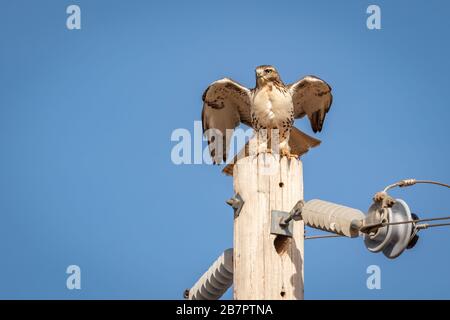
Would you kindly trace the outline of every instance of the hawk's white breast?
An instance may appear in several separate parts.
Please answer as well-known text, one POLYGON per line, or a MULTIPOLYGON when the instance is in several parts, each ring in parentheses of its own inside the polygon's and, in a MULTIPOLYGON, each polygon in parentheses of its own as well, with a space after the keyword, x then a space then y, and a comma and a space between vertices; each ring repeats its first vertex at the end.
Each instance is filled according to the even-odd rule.
POLYGON ((285 90, 281 90, 272 84, 268 84, 256 91, 253 97, 251 106, 252 112, 256 117, 261 125, 264 127, 277 127, 284 121, 290 118, 293 109, 292 96, 285 90))

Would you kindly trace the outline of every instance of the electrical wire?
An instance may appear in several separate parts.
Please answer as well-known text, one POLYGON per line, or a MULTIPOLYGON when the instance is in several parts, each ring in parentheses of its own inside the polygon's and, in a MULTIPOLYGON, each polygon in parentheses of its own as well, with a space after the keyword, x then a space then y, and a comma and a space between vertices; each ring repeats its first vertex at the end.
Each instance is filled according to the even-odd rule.
POLYGON ((305 236, 304 239, 307 240, 319 239, 326 238, 334 238, 345 237, 341 235, 316 235, 314 236, 305 236))
POLYGON ((428 218, 405 221, 395 222, 383 222, 365 225, 359 231, 364 232, 369 229, 385 227, 385 226, 396 225, 412 223, 428 222, 432 221, 445 220, 450 220, 450 215, 446 217, 428 218))
POLYGON ((397 187, 407 187, 412 186, 416 184, 432 184, 444 187, 450 188, 450 185, 445 183, 435 181, 431 180, 424 180, 408 179, 404 179, 399 181, 384 188, 383 192, 386 192, 391 189, 397 187))
MULTIPOLYGON (((360 231, 364 233, 370 229, 377 228, 381 228, 387 226, 394 225, 398 225, 411 223, 415 224, 415 231, 412 236, 413 236, 420 230, 436 227, 450 226, 450 223, 425 224, 418 224, 416 223, 424 222, 439 221, 446 220, 450 220, 450 216, 445 217, 429 218, 404 221, 387 223, 378 223, 364 226, 360 231)), ((323 235, 305 236, 304 239, 307 240, 319 239, 328 238, 334 238, 345 237, 342 235, 337 235, 333 234, 331 235, 323 235)))
POLYGON ((427 224, 417 225, 417 228, 420 229, 426 229, 430 228, 435 227, 450 226, 450 223, 442 223, 438 224, 427 224))

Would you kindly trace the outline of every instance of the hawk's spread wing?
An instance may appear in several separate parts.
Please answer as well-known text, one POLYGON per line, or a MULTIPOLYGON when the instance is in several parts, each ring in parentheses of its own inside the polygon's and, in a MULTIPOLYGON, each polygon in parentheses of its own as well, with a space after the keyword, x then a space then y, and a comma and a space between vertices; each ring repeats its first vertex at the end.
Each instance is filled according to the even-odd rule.
POLYGON ((206 89, 203 95, 203 106, 202 115, 203 131, 207 137, 210 148, 211 156, 214 163, 219 163, 226 160, 228 147, 230 142, 232 130, 237 127, 241 122, 251 127, 250 103, 251 99, 251 91, 247 88, 228 78, 225 78, 214 82, 206 89), (218 144, 211 144, 214 140, 208 133, 207 129, 212 129, 219 130, 223 137, 222 144, 222 154, 220 154, 213 148, 218 144))
POLYGON ((324 81, 314 76, 307 76, 302 79, 288 86, 290 92, 292 96, 294 107, 294 114, 295 118, 301 118, 306 114, 310 121, 314 133, 321 131, 326 114, 329 111, 332 101, 331 87, 324 81))

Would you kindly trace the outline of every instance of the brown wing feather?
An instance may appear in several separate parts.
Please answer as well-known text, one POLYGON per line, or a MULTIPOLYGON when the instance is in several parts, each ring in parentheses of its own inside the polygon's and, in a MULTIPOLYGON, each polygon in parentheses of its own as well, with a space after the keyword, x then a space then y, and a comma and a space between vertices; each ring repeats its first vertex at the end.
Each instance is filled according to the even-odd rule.
POLYGON ((202 119, 203 130, 208 140, 211 156, 214 163, 219 163, 222 161, 226 161, 228 148, 233 130, 236 127, 241 123, 251 126, 251 116, 250 109, 251 93, 249 89, 230 79, 224 78, 213 83, 206 89, 202 97, 203 102, 202 119), (221 144, 222 148, 221 155, 216 152, 215 147, 220 148, 220 143, 217 143, 213 137, 214 132, 222 134, 222 139, 221 144))
POLYGON ((311 126, 314 132, 321 132, 325 118, 325 117, 331 106, 332 100, 331 87, 324 81, 314 76, 307 76, 302 79, 288 86, 288 87, 293 99, 294 109, 294 114, 295 118, 301 118, 306 114, 310 120, 311 126))

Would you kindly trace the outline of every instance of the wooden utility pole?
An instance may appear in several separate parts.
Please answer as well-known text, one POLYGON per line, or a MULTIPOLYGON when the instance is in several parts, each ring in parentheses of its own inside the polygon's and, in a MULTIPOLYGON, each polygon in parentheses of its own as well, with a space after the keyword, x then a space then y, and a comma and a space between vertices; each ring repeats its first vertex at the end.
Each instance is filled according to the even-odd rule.
POLYGON ((302 164, 300 160, 284 157, 280 159, 271 154, 260 154, 256 157, 247 157, 239 160, 235 165, 233 173, 234 181, 234 191, 241 196, 245 203, 234 222, 234 299, 240 300, 293 299, 303 299, 304 295, 303 271, 304 255, 304 221, 298 221, 293 224, 293 238, 271 234, 271 210, 280 210, 289 212, 299 200, 303 200, 303 183, 302 164))
MULTIPOLYGON (((251 156, 240 159, 234 165, 233 171, 235 195, 226 202, 234 208, 234 249, 228 249, 213 264, 191 289, 187 289, 184 294, 186 299, 217 300, 234 283, 234 300, 291 300, 304 298, 304 225, 326 231, 336 235, 354 238, 364 235, 364 243, 370 252, 381 252, 392 260, 415 244, 412 222, 417 222, 413 217, 407 204, 402 199, 396 199, 392 205, 385 205, 383 199, 375 199, 366 216, 361 210, 317 199, 313 199, 307 202, 303 202, 303 178, 302 165, 301 160, 264 153, 257 156, 251 156)), ((403 186, 416 180, 403 180, 386 188, 380 196, 387 197, 386 190, 395 186, 403 186)), ((442 226, 447 224, 433 224, 429 226, 442 226)), ((437 218, 443 220, 447 218, 437 218)))

